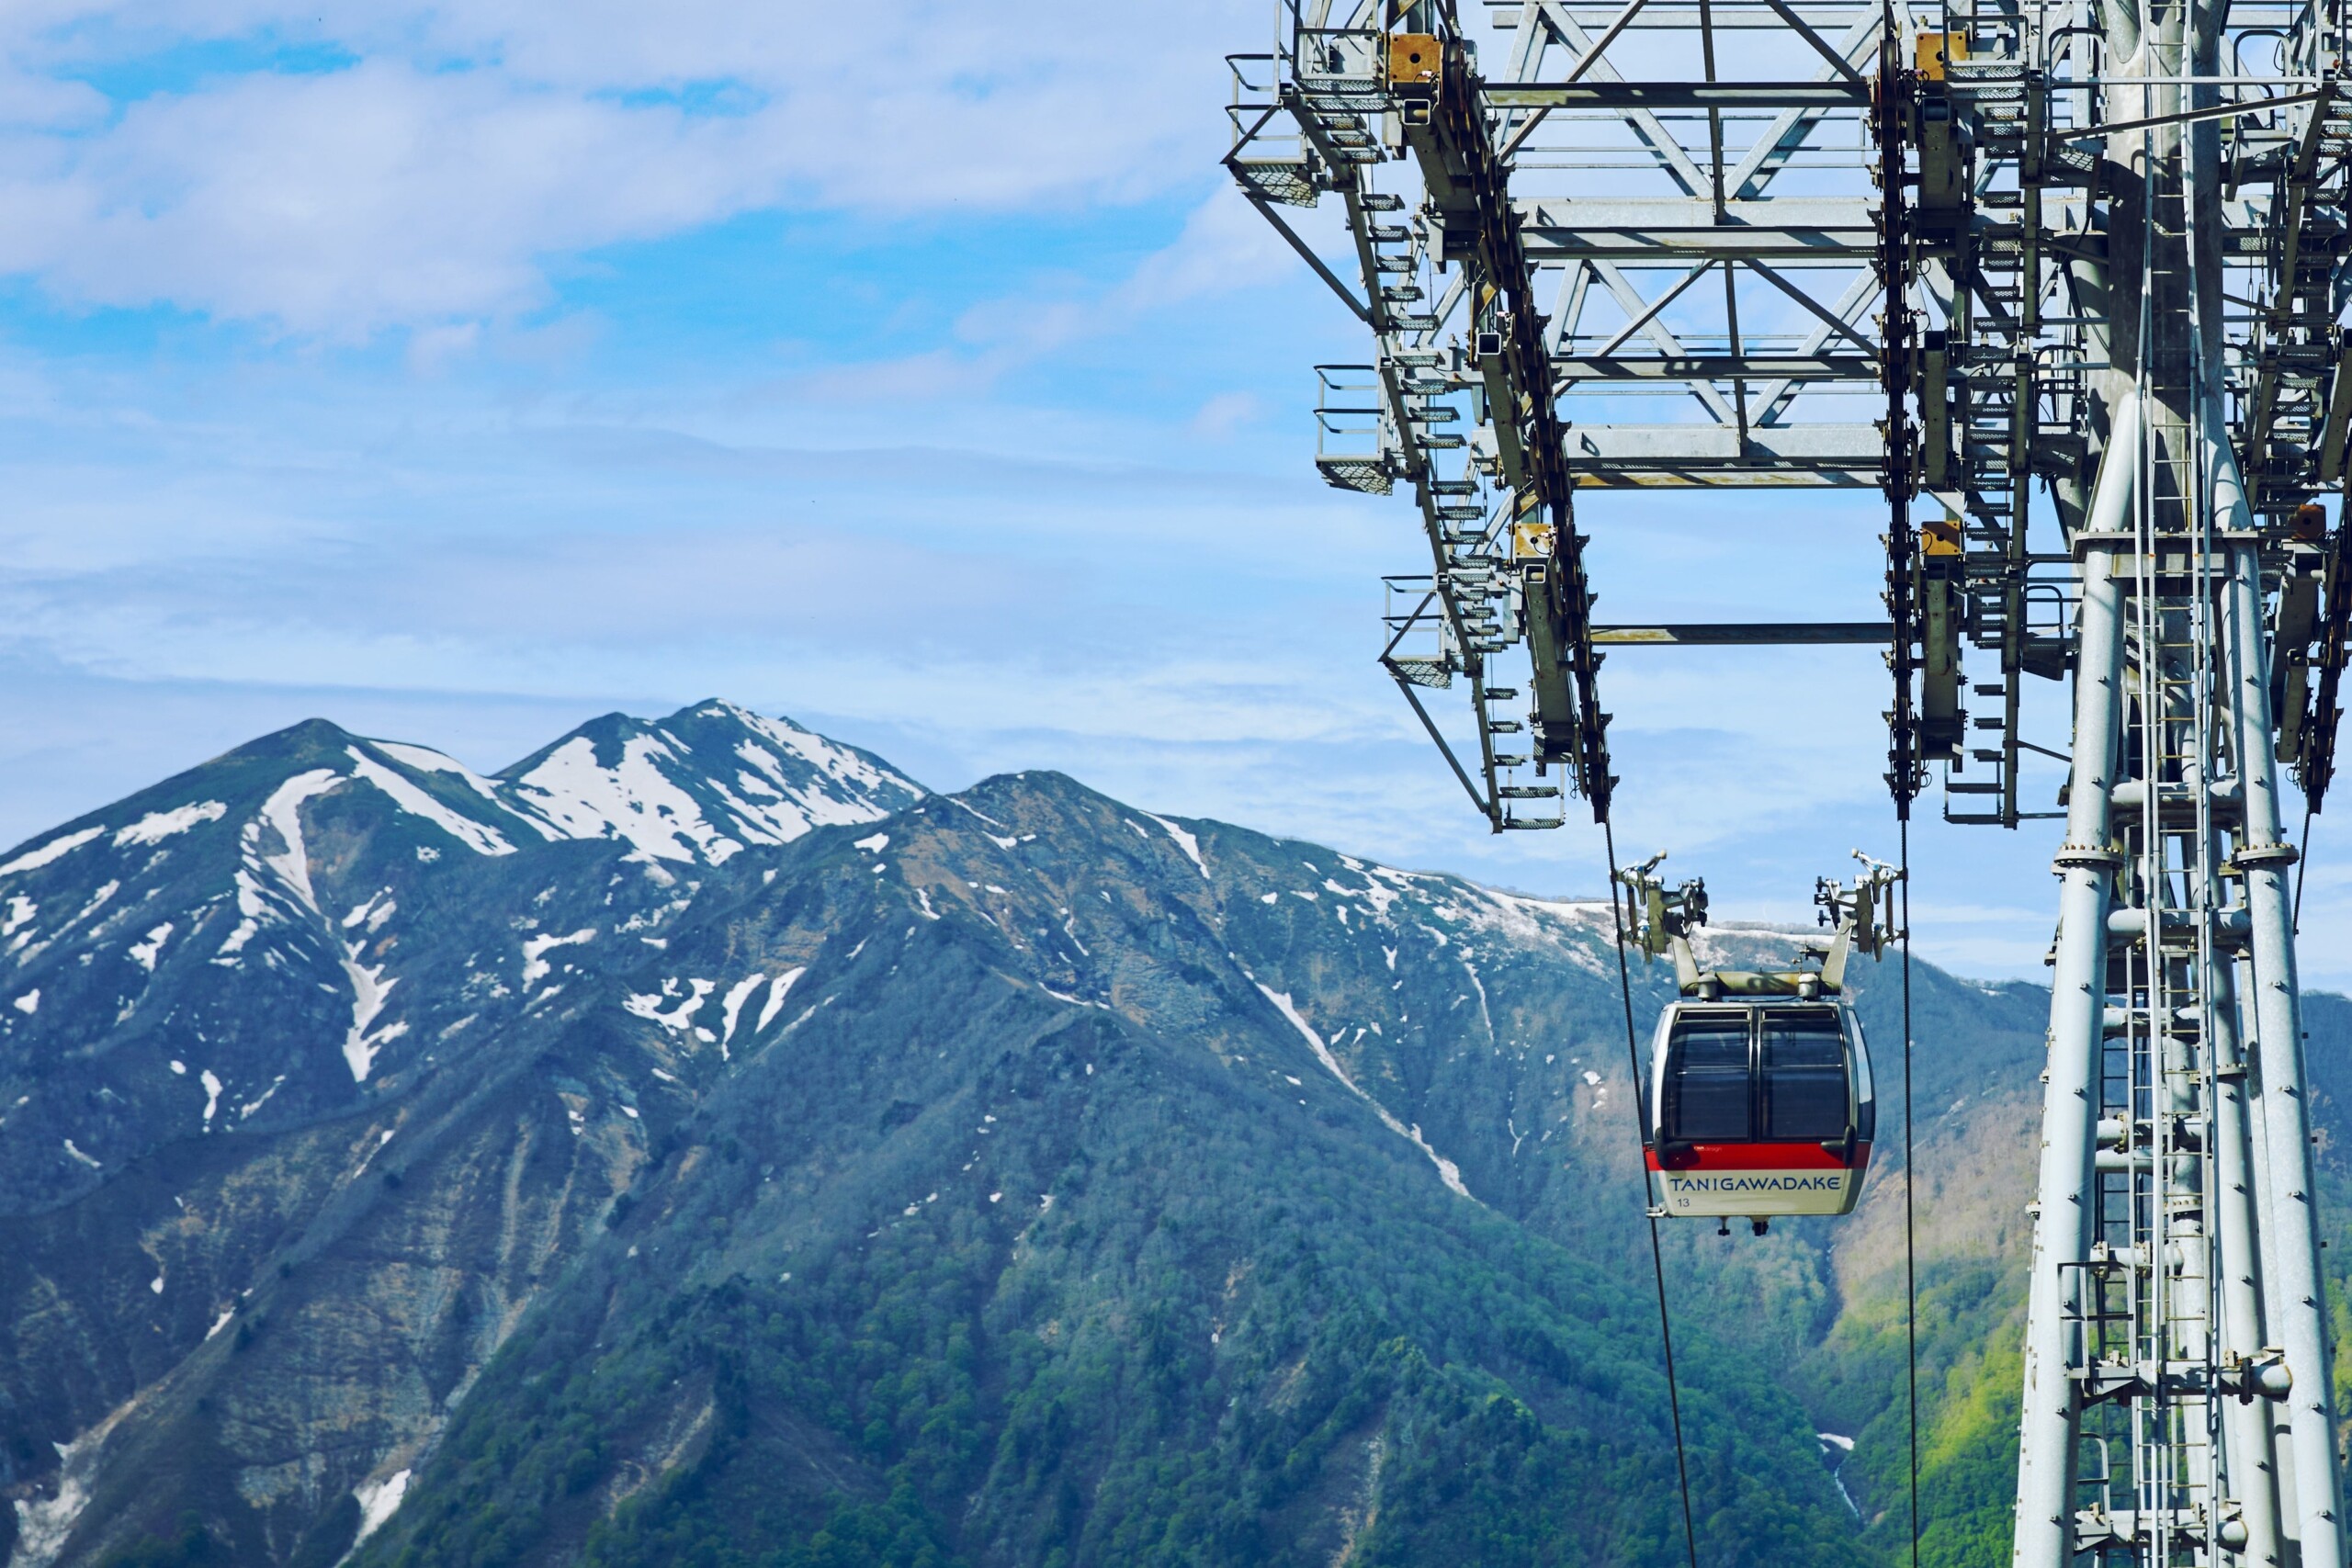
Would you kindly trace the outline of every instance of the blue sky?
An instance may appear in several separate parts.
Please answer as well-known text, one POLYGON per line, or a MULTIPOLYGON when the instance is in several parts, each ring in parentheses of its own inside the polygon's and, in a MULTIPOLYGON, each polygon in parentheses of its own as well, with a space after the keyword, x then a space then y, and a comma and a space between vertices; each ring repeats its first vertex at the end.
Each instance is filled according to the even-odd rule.
MULTIPOLYGON (((1222 818, 1543 893, 1591 892, 1603 881, 1596 832, 1487 836, 1375 665, 1379 575, 1425 564, 1407 505, 1328 491, 1313 474, 1312 365, 1364 357, 1353 321, 1220 182, 1226 52, 1263 46, 1269 4, 784 6, 588 4, 21 0, 0 19, 0 839, 16 840, 277 726, 315 714, 500 767, 593 714, 728 696, 876 748, 938 788, 1017 767, 1057 767, 1154 810, 1222 818)), ((1879 779, 1883 672, 1867 649, 1617 656, 1603 675, 1621 766, 1620 844, 1709 875, 1720 913, 1804 919, 1813 875, 1894 841, 1879 779)), ((1649 497, 1587 505, 1604 619, 1872 614, 1881 513, 1869 498, 1649 497)), ((1915 843, 1922 950, 1971 973, 2038 975, 2051 920, 2050 835, 1927 826, 1915 843)), ((2343 893, 2322 832, 2311 928, 2340 932, 2343 893)), ((2352 975, 2322 941, 2306 962, 2336 985, 2352 975)))

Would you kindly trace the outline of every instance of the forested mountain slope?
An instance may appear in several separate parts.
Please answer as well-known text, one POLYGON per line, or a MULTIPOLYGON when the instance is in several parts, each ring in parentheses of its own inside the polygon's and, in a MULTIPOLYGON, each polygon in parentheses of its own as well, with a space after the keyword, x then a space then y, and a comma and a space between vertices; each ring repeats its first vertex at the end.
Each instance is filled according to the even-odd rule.
MULTIPOLYGON (((716 703, 655 723, 604 718, 495 777, 314 722, 265 739, 25 846, 0 863, 0 1279, 11 1341, 0 1371, 11 1564, 158 1563, 1660 1563, 1680 1560, 1680 1521, 1607 907, 1526 899, 1210 822, 1156 818, 1045 773, 931 796, 876 758, 716 703)), ((1772 1565, 1872 1560, 1902 1529, 1900 1121, 1887 1118, 1874 1190, 1857 1216, 1748 1237, 1669 1224, 1668 1257, 1702 1560, 1772 1565)), ((1974 1561, 2005 1530, 2018 1276, 2043 995, 1915 970, 1931 1561, 1974 1561)), ((1884 1096, 1898 1089, 1893 967, 1863 976, 1884 1096)), ((2313 1046, 2334 1088, 2341 1010, 2317 1007, 2313 1046)), ((1667 976, 1635 970, 1637 1015, 1654 1017, 1667 976)), ((1726 932, 1735 954, 1785 947, 1773 932, 1726 932)))

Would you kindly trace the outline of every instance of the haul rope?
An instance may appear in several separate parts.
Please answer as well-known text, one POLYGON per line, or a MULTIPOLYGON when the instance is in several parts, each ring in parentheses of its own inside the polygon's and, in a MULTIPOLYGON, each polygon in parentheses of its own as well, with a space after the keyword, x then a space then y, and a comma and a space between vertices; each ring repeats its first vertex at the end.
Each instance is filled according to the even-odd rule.
MULTIPOLYGON (((1644 1169, 1645 1209, 1647 1219, 1660 1332, 1668 1384, 1687 1555, 1690 1568, 1698 1568, 1687 1459, 1657 1214, 1648 1204, 1648 1179, 1644 1169)), ((1634 1111, 1642 1145, 1647 1148, 1646 1128, 1640 1125, 1645 1100, 1630 987, 1630 974, 1625 951, 1625 931, 1618 902, 1619 867, 1614 850, 1612 827, 1605 816, 1601 818, 1610 874, 1609 892, 1615 934, 1634 1111)))
POLYGON ((1912 1030, 1911 939, 1908 871, 1908 809, 1899 812, 1903 1038, 1904 1148, 1905 1159, 1904 1195, 1906 1300, 1905 1321, 1909 1468, 1910 1558, 1912 1568, 1918 1568, 1920 1544, 1915 1203, 1912 1072, 1913 1043, 1912 1030))

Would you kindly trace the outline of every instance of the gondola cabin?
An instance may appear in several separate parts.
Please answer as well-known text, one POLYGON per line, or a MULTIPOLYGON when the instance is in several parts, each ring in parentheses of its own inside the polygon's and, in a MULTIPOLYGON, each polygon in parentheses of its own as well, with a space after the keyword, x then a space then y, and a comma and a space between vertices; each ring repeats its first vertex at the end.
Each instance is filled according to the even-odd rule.
POLYGON ((1866 1043, 1851 1010, 1840 1002, 1788 1000, 1679 1001, 1667 1006, 1656 1030, 1652 1053, 1647 1161, 1657 1203, 1674 1217, 1835 1215, 1851 1213, 1860 1192, 1874 1130, 1872 1085, 1866 1043))
POLYGON ((1646 958, 1671 956, 1680 998, 1666 1005, 1653 1035, 1644 1129, 1654 1214, 1664 1217, 1747 1218, 1760 1235, 1772 1216, 1849 1214, 1860 1199, 1874 1133, 1873 1089, 1866 1041, 1844 987, 1847 961, 1856 952, 1876 958, 1894 939, 1892 887, 1902 874, 1857 853, 1866 869, 1850 890, 1826 878, 1816 882, 1815 901, 1836 931, 1827 943, 1804 943, 1798 964, 1785 970, 1748 971, 1701 967, 1690 937, 1707 919, 1704 884, 1695 879, 1670 892, 1652 874, 1663 855, 1619 874, 1634 897, 1621 918, 1646 958))

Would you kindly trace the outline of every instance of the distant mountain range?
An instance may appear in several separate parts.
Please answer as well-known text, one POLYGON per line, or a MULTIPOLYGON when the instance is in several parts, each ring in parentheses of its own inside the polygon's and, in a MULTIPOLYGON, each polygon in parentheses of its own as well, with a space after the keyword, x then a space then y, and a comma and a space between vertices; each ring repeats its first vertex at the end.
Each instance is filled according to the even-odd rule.
MULTIPOLYGON (((608 715, 496 775, 314 720, 261 739, 0 856, 0 1478, 14 1504, 0 1536, 8 1565, 329 1564, 1668 1564, 1683 1554, 1607 906, 1533 900, 1208 821, 1158 818, 1044 773, 934 795, 874 755, 714 701, 650 723, 608 715)), ((1894 1562, 1903 1529, 1898 1122, 1860 1213, 1753 1239, 1670 1225, 1668 1260, 1701 1556, 1711 1564, 1894 1562)), ((2044 993, 1916 971, 1930 1562, 1985 1562, 2006 1534, 2018 1280, 2044 993)), ((2334 1137, 2348 1010, 2311 1005, 2323 1123, 2334 1137)), ((1890 1085, 1898 1041, 1891 969, 1866 976, 1862 1004, 1890 1085)), ((1727 953, 1768 957, 1787 936, 1728 932, 1727 953)), ((1666 976, 1635 971, 1645 1028, 1666 976)))

